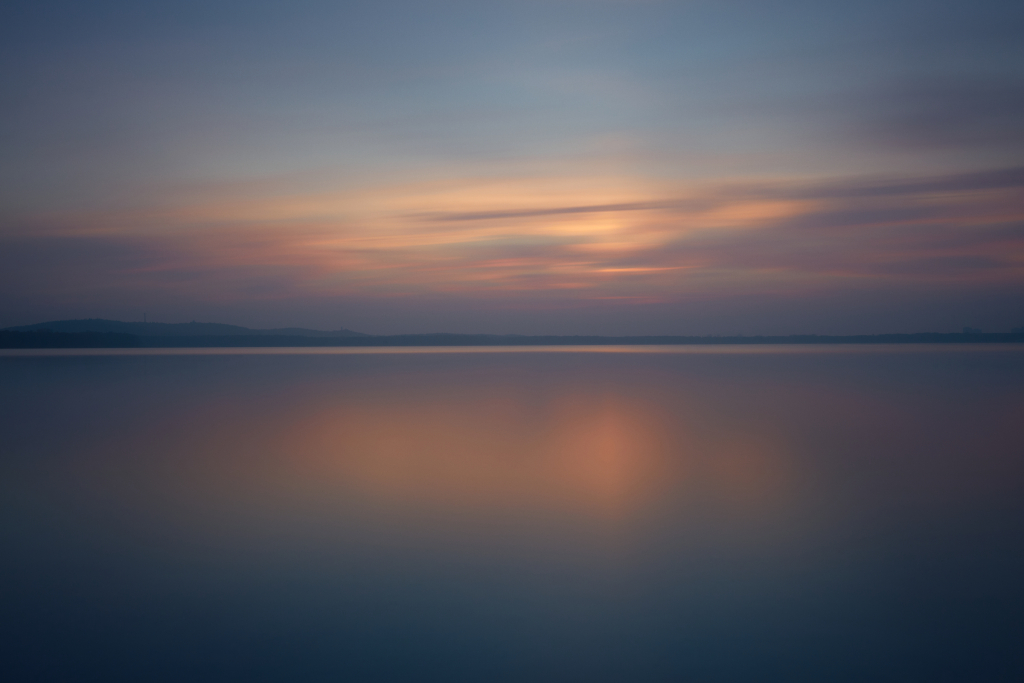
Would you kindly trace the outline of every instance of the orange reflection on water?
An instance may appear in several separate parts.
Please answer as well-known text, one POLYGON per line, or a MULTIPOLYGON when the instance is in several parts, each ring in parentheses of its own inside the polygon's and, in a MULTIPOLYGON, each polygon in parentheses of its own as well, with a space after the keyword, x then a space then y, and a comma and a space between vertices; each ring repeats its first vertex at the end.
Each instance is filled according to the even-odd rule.
POLYGON ((425 397, 416 392, 399 400, 348 401, 319 409, 289 423, 279 447, 290 455, 274 462, 275 480, 289 479, 306 498, 355 498, 398 511, 441 510, 469 514, 536 513, 582 514, 607 521, 624 520, 665 499, 711 505, 728 519, 752 519, 782 509, 792 496, 795 476, 782 435, 755 427, 742 434, 730 433, 729 426, 694 401, 692 408, 674 413, 656 400, 615 392, 561 391, 539 398, 505 393, 494 389, 425 397))
POLYGON ((119 455, 93 463, 73 477, 88 482, 107 499, 146 500, 145 507, 185 534, 206 533, 240 539, 294 539, 314 534, 343 534, 360 527, 377 534, 464 531, 475 539, 498 528, 529 534, 568 524, 614 542, 629 541, 658 520, 670 519, 681 537, 705 527, 714 537, 769 544, 778 533, 799 532, 798 513, 807 501, 806 468, 800 466, 799 425, 784 418, 799 406, 810 406, 806 396, 776 394, 775 401, 784 408, 769 410, 762 395, 693 378, 681 385, 648 373, 590 373, 606 364, 513 363, 499 353, 491 363, 474 362, 469 353, 459 364, 433 353, 432 358, 387 360, 388 371, 269 379, 255 391, 211 391, 200 405, 153 415, 151 425, 109 442, 119 455), (192 416, 188 429, 181 429, 181 414, 192 416))
POLYGON ((470 397, 424 401, 420 398, 384 405, 348 405, 332 407, 296 424, 287 438, 298 459, 292 463, 308 476, 400 507, 434 506, 498 510, 572 508, 603 516, 620 516, 646 498, 668 463, 664 449, 663 426, 644 406, 626 402, 615 396, 561 396, 543 407, 492 394, 474 402, 470 397))

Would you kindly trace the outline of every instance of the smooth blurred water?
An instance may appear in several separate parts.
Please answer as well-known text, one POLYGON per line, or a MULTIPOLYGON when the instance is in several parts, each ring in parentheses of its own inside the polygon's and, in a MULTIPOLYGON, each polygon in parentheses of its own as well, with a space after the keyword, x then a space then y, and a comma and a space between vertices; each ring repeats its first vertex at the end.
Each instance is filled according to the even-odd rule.
POLYGON ((287 350, 8 353, 0 358, 0 574, 3 595, 0 679, 7 681, 1018 681, 1024 678, 1024 355, 1022 347, 803 347, 287 350))

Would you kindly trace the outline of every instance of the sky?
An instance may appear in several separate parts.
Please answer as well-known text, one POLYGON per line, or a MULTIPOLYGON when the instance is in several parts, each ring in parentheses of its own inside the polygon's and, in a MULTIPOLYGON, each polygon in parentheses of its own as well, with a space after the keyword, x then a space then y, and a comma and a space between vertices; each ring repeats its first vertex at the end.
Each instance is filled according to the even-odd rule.
POLYGON ((857 334, 961 330, 965 325, 996 333, 1024 325, 1024 3, 1018 1, 864 0, 859 2, 652 0, 401 0, 345 1, 179 0, 175 2, 6 0, 0 14, 0 327, 77 318, 228 323, 257 327, 345 328, 376 334, 447 332, 543 334, 857 334))

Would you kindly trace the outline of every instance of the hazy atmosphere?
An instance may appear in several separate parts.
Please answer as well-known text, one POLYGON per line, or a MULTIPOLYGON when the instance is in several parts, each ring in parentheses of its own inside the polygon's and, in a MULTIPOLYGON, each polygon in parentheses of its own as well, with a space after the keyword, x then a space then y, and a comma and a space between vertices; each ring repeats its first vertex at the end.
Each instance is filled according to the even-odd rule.
POLYGON ((0 86, 5 94, 0 124, 0 327, 76 318, 185 322, 195 320, 261 327, 345 328, 375 334, 450 332, 545 334, 858 334, 960 330, 965 325, 996 333, 1024 323, 1024 3, 867 0, 859 3, 600 0, 297 2, 9 2, 0 9, 0 86))
POLYGON ((1024 0, 863 0, 859 2, 660 0, 175 0, 4 0, 0 7, 0 682, 9 683, 1020 683, 1024 675, 1024 160, 1024 0))

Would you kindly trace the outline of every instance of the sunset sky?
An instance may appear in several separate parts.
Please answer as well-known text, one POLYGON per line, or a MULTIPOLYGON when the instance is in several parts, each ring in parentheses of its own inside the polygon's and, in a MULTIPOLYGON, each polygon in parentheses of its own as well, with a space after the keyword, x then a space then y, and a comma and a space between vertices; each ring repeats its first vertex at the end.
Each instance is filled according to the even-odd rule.
POLYGON ((540 334, 757 334, 958 331, 966 325, 997 333, 1024 324, 1024 3, 1013 1, 863 0, 859 2, 654 0, 402 0, 345 1, 178 0, 174 2, 6 0, 0 14, 0 327, 71 318, 222 322, 257 327, 347 328, 370 333, 466 332, 540 334))

